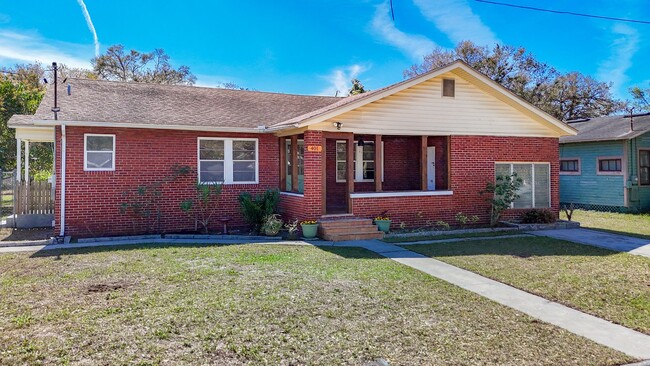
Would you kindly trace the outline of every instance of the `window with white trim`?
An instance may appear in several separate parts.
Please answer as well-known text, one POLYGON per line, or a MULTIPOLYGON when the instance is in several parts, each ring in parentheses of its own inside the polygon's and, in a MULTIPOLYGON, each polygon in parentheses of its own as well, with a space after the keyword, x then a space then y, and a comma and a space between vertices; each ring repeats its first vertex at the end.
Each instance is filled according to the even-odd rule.
POLYGON ((571 174, 576 175, 580 174, 581 170, 580 169, 580 159, 578 158, 563 158, 565 159, 560 159, 560 174, 565 174, 569 175, 571 174))
POLYGON ((115 135, 109 134, 84 134, 84 171, 115 171, 115 135))
POLYGON ((198 177, 200 183, 248 184, 258 182, 258 139, 207 138, 198 138, 198 177))
POLYGON ((613 174, 615 175, 622 174, 622 158, 618 157, 600 157, 597 159, 598 165, 598 169, 597 174, 613 174))
POLYGON ((516 173, 518 178, 522 178, 522 184, 518 191, 519 198, 512 203, 511 208, 549 208, 551 203, 550 196, 550 163, 496 163, 495 170, 495 175, 498 176, 510 175, 516 173))
MULTIPOLYGON (((353 165, 354 169, 354 182, 374 182, 375 176, 375 165, 376 153, 374 141, 364 141, 364 146, 358 146, 358 142, 354 141, 354 161, 353 165)), ((346 141, 336 141, 336 182, 346 182, 346 164, 347 158, 346 145, 346 141)), ((382 173, 382 182, 383 180, 383 171, 382 173)))

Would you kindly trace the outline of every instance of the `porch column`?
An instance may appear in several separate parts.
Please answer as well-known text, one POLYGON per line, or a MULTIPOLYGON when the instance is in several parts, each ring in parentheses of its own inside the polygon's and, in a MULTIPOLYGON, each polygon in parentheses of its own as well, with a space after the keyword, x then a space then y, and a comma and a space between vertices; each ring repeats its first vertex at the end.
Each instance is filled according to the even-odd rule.
POLYGON ((346 149, 346 184, 348 212, 352 214, 352 204, 351 195, 354 191, 354 158, 355 150, 354 139, 354 135, 350 134, 347 138, 346 149))
POLYGON ((421 190, 424 191, 428 190, 427 177, 427 154, 428 140, 428 136, 421 136, 420 162, 420 170, 421 186, 421 190))
POLYGON ((29 160, 30 154, 30 145, 29 140, 25 140, 25 160, 24 179, 25 183, 29 183, 29 164, 30 158, 29 160))
POLYGON ((298 147, 298 136, 294 134, 291 138, 291 153, 292 183, 292 188, 291 186, 293 192, 298 192, 298 159, 297 155, 298 147))
POLYGON ((375 135, 375 192, 381 192, 382 190, 383 160, 383 148, 381 140, 383 135, 375 135))
POLYGON ((21 182, 22 164, 22 141, 19 137, 16 140, 16 178, 17 182, 21 182))

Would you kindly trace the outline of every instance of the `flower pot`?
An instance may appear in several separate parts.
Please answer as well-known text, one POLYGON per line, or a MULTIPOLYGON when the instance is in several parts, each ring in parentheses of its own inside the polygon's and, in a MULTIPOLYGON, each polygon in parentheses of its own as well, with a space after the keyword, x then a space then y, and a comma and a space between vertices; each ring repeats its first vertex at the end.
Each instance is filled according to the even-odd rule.
POLYGON ((390 227, 392 220, 375 220, 375 222, 377 226, 379 231, 384 231, 382 232, 387 233, 390 231, 390 227))
POLYGON ((303 235, 303 237, 308 238, 315 238, 317 233, 318 223, 314 224, 301 224, 302 231, 303 235))

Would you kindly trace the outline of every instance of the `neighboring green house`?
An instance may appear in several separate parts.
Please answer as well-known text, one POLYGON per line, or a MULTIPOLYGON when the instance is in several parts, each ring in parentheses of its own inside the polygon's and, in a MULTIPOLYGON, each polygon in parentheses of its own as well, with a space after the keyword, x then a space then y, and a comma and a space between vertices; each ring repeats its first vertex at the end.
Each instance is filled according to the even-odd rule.
POLYGON ((562 205, 573 203, 575 207, 598 210, 631 212, 650 211, 650 113, 624 116, 612 116, 568 121, 567 123, 578 130, 578 134, 574 136, 560 137, 560 201, 562 205))

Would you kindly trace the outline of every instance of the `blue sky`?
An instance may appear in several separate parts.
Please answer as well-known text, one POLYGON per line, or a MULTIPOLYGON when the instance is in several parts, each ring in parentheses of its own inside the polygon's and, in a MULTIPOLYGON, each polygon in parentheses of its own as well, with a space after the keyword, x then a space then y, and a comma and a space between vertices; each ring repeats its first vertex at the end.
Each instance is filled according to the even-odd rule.
MULTIPOLYGON (((391 19, 387 0, 244 1, 76 0, 0 0, 0 65, 4 66, 38 60, 48 64, 54 61, 78 67, 89 67, 98 46, 101 52, 111 45, 119 43, 141 51, 164 48, 175 65, 187 65, 198 78, 197 85, 214 86, 227 81, 258 90, 288 93, 333 95, 336 91, 347 92, 351 77, 358 77, 368 89, 375 89, 402 80, 402 71, 418 61, 434 47, 452 48, 457 42, 468 39, 485 46, 496 42, 525 47, 537 57, 564 72, 576 70, 612 84, 616 97, 628 98, 627 89, 632 85, 650 86, 648 71, 650 24, 638 24, 538 12, 491 5, 470 0, 393 0, 395 20, 391 19), (99 43, 94 41, 93 26, 99 43)), ((593 1, 567 1, 499 0, 507 3, 606 16, 650 21, 649 0, 593 1)))

